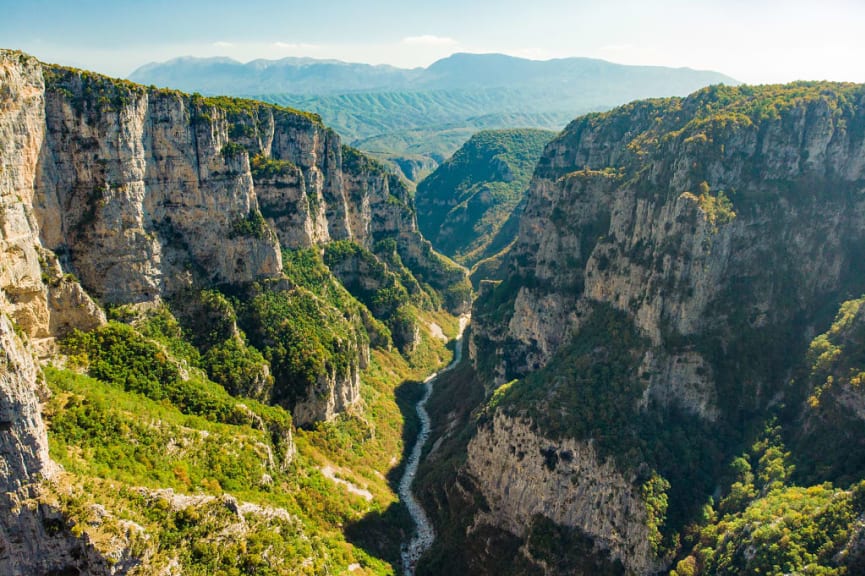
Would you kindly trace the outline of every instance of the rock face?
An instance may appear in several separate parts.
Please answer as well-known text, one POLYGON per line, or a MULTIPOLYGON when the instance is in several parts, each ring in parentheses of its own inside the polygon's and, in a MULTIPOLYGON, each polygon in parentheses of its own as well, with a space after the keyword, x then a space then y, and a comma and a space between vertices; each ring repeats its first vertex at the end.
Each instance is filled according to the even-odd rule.
POLYGON ((0 549, 0 573, 12 576, 59 573, 111 574, 107 563, 89 544, 86 538, 77 538, 67 530, 61 513, 43 501, 41 482, 57 473, 56 466, 49 458, 46 430, 41 416, 39 395, 47 392, 40 380, 40 375, 31 353, 15 332, 5 311, 0 318, 0 411, 0 549))
POLYGON ((6 301, 4 307, 19 328, 38 343, 64 333, 71 324, 86 330, 104 321, 104 315, 81 288, 73 277, 64 277, 52 253, 44 249, 40 239, 41 226, 34 209, 35 187, 40 159, 45 143, 45 122, 44 89, 41 64, 29 57, 16 53, 0 52, 0 157, 3 161, 0 179, 0 247, 3 256, 0 283, 6 301))
POLYGON ((343 370, 332 368, 318 375, 316 382, 307 389, 304 398, 296 402, 292 408, 292 414, 293 420, 298 426, 309 425, 321 420, 329 421, 356 404, 360 398, 360 371, 367 366, 369 359, 369 350, 367 344, 359 342, 355 339, 344 342, 357 360, 343 370))
MULTIPOLYGON (((605 113, 580 117, 548 145, 536 169, 504 282, 486 285, 475 307, 471 355, 488 391, 550 365, 599 305, 623 312, 647 343, 629 379, 641 388, 633 418, 676 418, 729 430, 783 399, 792 369, 834 305, 865 290, 861 248, 865 239, 865 92, 860 85, 796 85, 762 88, 710 87, 687 98, 639 102, 605 113)), ((578 525, 637 573, 650 573, 663 563, 644 548, 633 548, 642 534, 637 527, 614 524, 622 513, 641 523, 639 500, 623 496, 633 479, 627 471, 658 464, 615 465, 605 470, 621 484, 602 520, 587 514, 611 487, 610 481, 587 484, 581 480, 562 494, 568 505, 557 506, 558 472, 538 466, 538 445, 559 455, 566 445, 573 454, 591 455, 594 437, 568 438, 559 429, 549 447, 543 445, 543 423, 536 427, 541 436, 502 416, 526 409, 515 399, 470 445, 469 467, 491 505, 493 523, 519 534, 528 514, 539 512, 562 525, 578 525)), ((587 479, 605 469, 595 457, 574 459, 593 463, 587 479)), ((842 393, 837 400, 855 413, 857 403, 842 393)), ((551 406, 567 421, 568 405, 551 406)))
POLYGON ((48 457, 47 437, 40 413, 39 393, 45 393, 37 378, 38 370, 32 357, 14 331, 8 318, 4 315, 0 321, 0 342, 3 352, 0 380, 0 426, 4 430, 1 449, 4 456, 0 473, 0 485, 4 493, 18 490, 51 475, 53 466, 48 457))
POLYGON ((475 331, 477 341, 505 351, 498 369, 499 382, 545 365, 573 329, 578 329, 584 302, 605 302, 629 314, 655 347, 644 362, 653 369, 650 393, 712 419, 716 416, 712 393, 714 377, 710 364, 693 346, 695 338, 711 333, 728 340, 734 327, 750 331, 785 325, 856 280, 860 272, 858 244, 865 236, 860 182, 865 175, 865 137, 853 127, 863 121, 861 90, 848 95, 854 104, 838 117, 836 96, 789 101, 779 116, 760 120, 738 111, 729 120, 706 120, 705 105, 717 95, 709 88, 684 100, 640 102, 603 115, 592 115, 579 119, 547 147, 536 171, 511 262, 512 302, 503 316, 490 323, 479 317, 475 331))
POLYGON ((619 472, 611 461, 601 462, 591 444, 569 440, 558 442, 543 437, 532 431, 530 423, 505 416, 498 413, 488 426, 481 428, 468 446, 468 468, 482 492, 490 509, 478 515, 475 525, 485 523, 504 528, 517 535, 524 536, 535 515, 542 515, 560 525, 577 528, 594 539, 596 546, 609 551, 612 558, 620 560, 627 569, 635 573, 651 573, 654 561, 649 543, 645 506, 636 488, 619 472))
POLYGON ((44 137, 43 89, 40 64, 26 56, 1 52, 0 57, 0 174, 0 432, 0 572, 12 576, 38 573, 70 567, 90 569, 90 573, 99 574, 105 565, 87 553, 87 546, 62 531, 48 534, 58 515, 49 508, 37 503, 41 482, 55 473, 55 466, 49 458, 46 430, 40 412, 40 397, 47 393, 33 356, 33 349, 50 350, 52 337, 63 332, 70 321, 89 328, 105 320, 103 315, 74 280, 63 278, 50 253, 40 246, 38 225, 32 210, 35 169, 44 137), (34 344, 29 348, 22 338, 34 344))
POLYGON ((280 248, 307 247, 331 240, 351 239, 366 247, 386 236, 421 243, 405 187, 382 169, 370 170, 372 163, 341 147, 338 136, 320 123, 319 117, 255 102, 221 98, 211 99, 152 89, 64 68, 46 68, 45 118, 46 132, 36 176, 36 216, 42 224, 42 240, 79 276, 87 290, 110 303, 139 302, 170 295, 191 284, 235 284, 279 276, 282 266, 280 248))

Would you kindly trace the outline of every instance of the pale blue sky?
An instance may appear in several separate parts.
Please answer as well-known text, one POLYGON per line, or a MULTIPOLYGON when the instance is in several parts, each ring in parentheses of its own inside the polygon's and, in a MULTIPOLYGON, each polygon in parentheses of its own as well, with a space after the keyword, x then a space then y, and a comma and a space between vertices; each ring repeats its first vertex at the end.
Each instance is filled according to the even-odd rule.
POLYGON ((46 61, 78 66, 117 76, 126 76, 139 65, 185 55, 233 57, 238 60, 306 56, 411 67, 425 65, 454 52, 499 52, 538 59, 573 56, 595 57, 628 64, 648 64, 716 70, 750 83, 781 82, 799 79, 826 79, 865 82, 865 2, 858 0, 787 1, 773 0, 608 0, 600 3, 577 0, 365 0, 248 0, 244 2, 216 0, 0 0, 0 47, 22 49, 46 61))

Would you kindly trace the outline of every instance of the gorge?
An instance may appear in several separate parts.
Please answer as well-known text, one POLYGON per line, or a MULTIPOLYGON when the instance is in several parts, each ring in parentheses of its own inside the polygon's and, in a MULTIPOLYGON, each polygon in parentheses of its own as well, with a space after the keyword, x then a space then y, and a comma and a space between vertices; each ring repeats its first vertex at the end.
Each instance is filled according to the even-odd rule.
POLYGON ((184 94, 45 63, 15 50, 0 52, 0 486, 0 571, 4 574, 572 574, 862 574, 865 569, 865 133, 865 87, 824 81, 762 86, 709 86, 684 97, 647 99, 578 117, 557 135, 535 130, 488 131, 473 138, 417 188, 343 141, 314 114, 250 100, 184 94))
POLYGON ((402 557, 403 574, 411 576, 422 554, 434 543, 434 532, 425 512, 413 494, 413 484, 423 450, 428 440, 430 432, 430 418, 425 406, 433 391, 436 379, 442 374, 455 368, 462 361, 463 335, 469 319, 466 315, 460 318, 458 335, 454 342, 454 357, 452 362, 442 370, 427 377, 424 381, 424 392, 416 407, 421 426, 408 458, 404 472, 399 484, 399 493, 409 512, 415 525, 415 532, 410 541, 403 544, 402 557))

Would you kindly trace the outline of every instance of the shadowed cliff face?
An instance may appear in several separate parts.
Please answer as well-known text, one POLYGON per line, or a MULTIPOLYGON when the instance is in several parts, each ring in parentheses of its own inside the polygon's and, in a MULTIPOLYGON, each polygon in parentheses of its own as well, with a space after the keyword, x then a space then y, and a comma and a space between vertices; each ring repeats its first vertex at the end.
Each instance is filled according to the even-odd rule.
POLYGON ((471 354, 488 393, 519 377, 494 395, 494 420, 483 425, 468 447, 468 468, 493 512, 477 517, 513 532, 536 512, 580 530, 638 574, 665 564, 671 536, 697 509, 684 501, 706 499, 745 429, 758 423, 770 407, 796 401, 789 387, 793 371, 804 359, 808 341, 827 326, 840 302, 865 292, 863 249, 865 241, 865 93, 859 85, 795 84, 786 86, 705 89, 687 98, 637 102, 609 112, 579 118, 546 147, 533 179, 504 282, 485 284, 475 307, 471 354), (575 500, 561 509, 556 467, 514 476, 509 470, 528 470, 525 458, 547 448, 558 454, 566 444, 589 474, 576 475, 567 492, 575 500), (607 520, 627 509, 635 511, 621 527, 610 527, 589 518, 609 485, 634 486, 633 501, 608 502, 607 520), (657 487, 664 496, 664 510, 651 504, 657 487), (688 477, 687 466, 700 473, 688 477))
MULTIPOLYGON (((603 302, 628 313, 642 333, 651 339, 654 349, 645 362, 664 374, 672 363, 683 367, 666 380, 703 368, 706 394, 711 394, 713 380, 707 358, 681 354, 695 349, 695 339, 711 335, 727 343, 746 333, 810 320, 821 302, 861 281, 860 248, 865 232, 865 205, 860 196, 865 170, 865 119, 861 89, 830 85, 827 93, 795 85, 776 90, 712 88, 685 99, 635 103, 604 115, 592 115, 579 119, 547 147, 537 169, 511 261, 512 274, 496 296, 511 299, 497 318, 478 318, 476 346, 485 336, 507 349, 498 367, 499 381, 544 366, 580 320, 579 311, 592 302, 603 302), (658 351, 675 352, 665 360, 658 351), (774 106, 771 113, 757 107, 774 106)), ((714 419, 713 399, 683 398, 687 407, 714 419)), ((680 389, 660 390, 660 381, 649 386, 660 394, 677 394, 680 389)))

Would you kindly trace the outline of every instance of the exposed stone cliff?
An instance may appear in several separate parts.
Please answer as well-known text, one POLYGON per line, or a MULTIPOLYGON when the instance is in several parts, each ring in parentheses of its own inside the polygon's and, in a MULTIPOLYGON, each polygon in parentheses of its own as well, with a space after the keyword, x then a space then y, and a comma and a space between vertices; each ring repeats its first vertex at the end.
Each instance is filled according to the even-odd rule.
MULTIPOLYGON (((347 238, 371 250, 389 238, 411 272, 441 295, 454 312, 468 307, 469 291, 463 270, 436 255, 418 232, 410 195, 404 183, 374 162, 341 145, 338 136, 313 115, 246 100, 211 98, 153 89, 76 70, 45 65, 23 54, 7 51, 0 54, 4 71, 2 129, 4 195, 3 242, 16 256, 3 271, 3 286, 13 306, 15 321, 47 350, 53 337, 72 328, 89 329, 105 320, 88 293, 108 306, 170 299, 188 288, 243 284, 282 277, 282 249, 308 247, 347 238)), ((312 404, 331 408, 305 410, 302 421, 326 418, 358 400, 358 375, 365 352, 361 345, 354 367, 338 378, 323 373, 327 391, 312 404)))
POLYGON ((609 551, 612 558, 620 560, 624 566, 635 573, 651 572, 654 564, 646 523, 646 508, 637 488, 617 470, 612 461, 601 462, 592 444, 569 439, 559 442, 545 438, 531 429, 530 423, 499 414, 469 442, 467 464, 490 508, 476 517, 476 525, 489 524, 505 528, 516 535, 525 536, 535 515, 541 515, 560 525, 577 528, 594 540, 598 548, 609 551))
MULTIPOLYGON (((761 118, 755 110, 733 108, 727 116, 712 117, 711 106, 719 89, 706 89, 684 100, 640 102, 603 115, 591 115, 578 120, 548 146, 536 172, 511 263, 512 304, 493 323, 479 317, 475 332, 479 341, 487 335, 503 353, 500 381, 545 365, 573 329, 577 329, 585 302, 605 302, 627 313, 655 346, 644 361, 652 376, 649 393, 710 418, 716 417, 712 366, 694 345, 697 338, 711 335, 731 341, 739 329, 750 332, 779 328, 804 319, 821 303, 861 280, 860 246, 865 234, 865 204, 860 195, 865 172, 865 138, 861 129, 865 116, 861 91, 796 98, 792 87, 776 114, 761 118)), ((756 381, 756 401, 766 382, 756 381)))
POLYGON ((69 69, 46 68, 47 88, 45 99, 46 135, 36 175, 37 214, 46 246, 66 258, 86 288, 110 303, 148 300, 173 293, 191 283, 240 283, 279 275, 281 268, 280 248, 306 247, 331 240, 351 239, 368 248, 381 238, 399 236, 402 244, 422 243, 404 185, 379 167, 340 145, 339 137, 311 115, 249 101, 201 97, 151 89, 69 69), (267 225, 256 219, 263 214, 267 225))
MULTIPOLYGON (((670 505, 678 505, 695 485, 687 476, 698 468, 713 469, 706 460, 690 460, 692 472, 673 471, 694 456, 694 443, 721 431, 733 438, 768 407, 784 402, 793 370, 803 360, 807 344, 843 298, 859 296, 865 288, 862 247, 865 241, 865 93, 861 86, 798 84, 780 87, 707 88, 687 98, 639 102, 605 113, 581 117, 548 145, 536 169, 505 281, 486 285, 475 309, 471 354, 488 392, 508 381, 538 373, 504 392, 493 427, 519 415, 533 420, 533 437, 515 430, 495 435, 483 427, 470 445, 468 469, 495 512, 477 517, 519 534, 528 514, 536 510, 561 525, 579 525, 636 573, 652 573, 669 548, 621 551, 633 532, 580 518, 603 494, 602 483, 591 489, 578 479, 563 511, 545 502, 560 502, 549 492, 551 471, 515 460, 514 454, 537 452, 538 437, 559 438, 549 449, 558 454, 566 445, 573 453, 594 453, 592 470, 600 470, 615 455, 612 475, 633 484, 631 472, 668 474, 670 505), (639 345, 618 341, 622 326, 632 326, 642 339, 639 345), (634 364, 614 361, 617 347, 629 349, 634 364), (679 445, 658 439, 679 426, 679 445), (589 407, 578 402, 589 393, 589 407), (530 492, 520 486, 542 486, 530 492)), ((612 503, 604 515, 608 520, 639 505, 612 503)), ((838 402, 856 412, 848 387, 838 394, 838 402)), ((713 488, 707 480, 702 498, 707 498, 713 488)), ((723 454, 732 444, 711 447, 723 454)))
POLYGON ((86 553, 87 546, 66 534, 48 533, 58 514, 38 502, 42 481, 54 475, 57 469, 49 457, 46 431, 40 412, 40 401, 47 393, 34 358, 36 352, 47 353, 52 350, 53 337, 66 332, 69 326, 91 328, 104 321, 104 315, 73 278, 64 277, 52 253, 43 249, 39 239, 39 227, 33 211, 34 181, 40 151, 44 142, 44 95, 41 64, 22 55, 2 53, 0 57, 0 247, 0 493, 0 573, 13 575, 34 573, 67 566, 87 567, 96 575, 105 564, 86 553))

